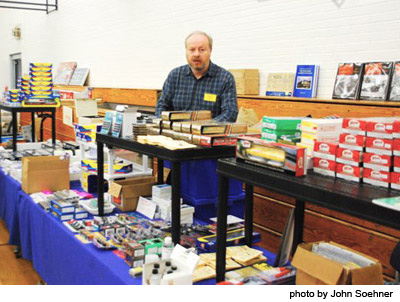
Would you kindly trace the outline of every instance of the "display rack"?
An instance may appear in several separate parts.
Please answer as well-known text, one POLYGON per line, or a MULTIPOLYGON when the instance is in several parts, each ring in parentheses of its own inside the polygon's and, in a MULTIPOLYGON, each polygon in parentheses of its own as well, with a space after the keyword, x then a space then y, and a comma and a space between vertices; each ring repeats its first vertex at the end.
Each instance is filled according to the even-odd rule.
MULTIPOLYGON (((132 164, 133 168, 132 172, 127 173, 123 174, 118 174, 114 173, 113 165, 109 163, 113 163, 117 157, 115 153, 116 149, 111 149, 105 146, 104 148, 104 152, 106 155, 109 168, 109 172, 104 174, 104 180, 111 181, 115 179, 143 176, 152 175, 153 170, 148 167, 148 155, 143 155, 142 161, 141 165, 137 163, 123 159, 123 162, 126 163, 132 164)), ((79 143, 81 152, 81 160, 89 158, 86 153, 86 148, 97 149, 97 144, 89 142, 77 141, 79 143)), ((98 158, 97 157, 92 159, 98 158)))

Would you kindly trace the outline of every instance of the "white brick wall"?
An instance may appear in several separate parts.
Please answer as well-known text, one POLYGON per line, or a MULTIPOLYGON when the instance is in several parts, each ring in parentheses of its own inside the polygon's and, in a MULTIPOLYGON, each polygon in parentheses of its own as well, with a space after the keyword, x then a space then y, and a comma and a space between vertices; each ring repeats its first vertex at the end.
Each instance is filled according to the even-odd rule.
POLYGON ((0 90, 10 82, 9 54, 22 52, 24 71, 28 70, 28 63, 35 61, 57 63, 67 61, 76 61, 80 67, 90 67, 90 85, 100 87, 161 88, 168 73, 173 67, 186 63, 183 42, 188 33, 197 29, 206 31, 214 37, 213 61, 226 68, 259 68, 261 73, 260 94, 264 94, 268 72, 294 72, 297 64, 317 63, 321 66, 318 97, 331 98, 337 63, 343 61, 400 60, 400 0, 345 0, 340 8, 333 2, 342 0, 151 0, 142 1, 122 0, 69 0, 59 2, 59 11, 47 15, 43 12, 34 12, 0 9, 0 90), (11 28, 18 24, 22 25, 22 39, 18 42, 11 37, 11 28))

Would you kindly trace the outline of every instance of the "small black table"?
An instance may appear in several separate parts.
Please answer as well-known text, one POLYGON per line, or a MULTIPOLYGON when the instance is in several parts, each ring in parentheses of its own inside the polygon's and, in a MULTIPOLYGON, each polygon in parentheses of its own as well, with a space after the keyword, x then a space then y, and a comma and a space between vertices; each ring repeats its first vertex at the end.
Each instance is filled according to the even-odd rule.
POLYGON ((219 186, 217 216, 217 261, 216 278, 217 282, 225 280, 225 270, 227 215, 228 179, 232 177, 245 183, 245 244, 251 247, 253 224, 253 186, 258 186, 296 198, 295 211, 295 227, 293 245, 295 247, 302 242, 305 202, 310 202, 331 209, 394 228, 400 230, 400 212, 376 205, 372 203, 373 199, 396 196, 400 196, 400 191, 377 187, 367 184, 360 184, 336 178, 319 175, 311 172, 306 177, 298 177, 256 166, 252 164, 237 161, 235 158, 219 159, 217 169, 219 176, 219 186))
POLYGON ((113 147, 133 151, 141 154, 145 154, 152 157, 157 157, 158 161, 158 172, 157 183, 163 183, 163 174, 164 160, 171 161, 171 178, 172 194, 171 198, 172 202, 171 209, 171 227, 172 239, 174 243, 180 243, 180 216, 181 180, 181 162, 186 161, 208 159, 230 157, 235 156, 235 146, 222 146, 210 148, 201 147, 190 149, 174 150, 170 150, 162 147, 144 144, 130 140, 97 133, 96 137, 97 145, 98 173, 98 196, 99 216, 104 215, 104 157, 104 153, 103 149, 106 144, 109 149, 113 147))
MULTIPOLYGON (((47 106, 39 107, 14 107, 3 104, 0 103, 0 124, 1 126, 1 109, 12 113, 12 126, 13 130, 12 134, 13 140, 13 151, 17 151, 17 112, 31 112, 32 137, 32 141, 35 142, 35 128, 34 113, 39 112, 50 112, 52 120, 52 143, 55 144, 56 140, 56 119, 55 115, 56 109, 55 107, 45 107, 47 106)), ((1 142, 2 133, 2 129, 0 126, 0 142, 1 142)))

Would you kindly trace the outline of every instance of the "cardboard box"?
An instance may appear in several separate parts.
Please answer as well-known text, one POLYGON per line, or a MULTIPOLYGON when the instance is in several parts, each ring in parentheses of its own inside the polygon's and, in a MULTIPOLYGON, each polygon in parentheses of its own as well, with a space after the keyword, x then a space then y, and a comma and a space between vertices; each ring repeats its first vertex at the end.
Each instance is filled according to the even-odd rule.
POLYGON ((382 267, 378 260, 359 252, 333 242, 329 243, 333 245, 355 253, 365 257, 375 262, 375 264, 369 266, 351 269, 348 269, 338 262, 332 260, 312 252, 312 246, 316 243, 303 243, 298 246, 292 262, 292 265, 297 268, 296 285, 364 285, 383 285, 382 267))
POLYGON ((99 116, 98 113, 97 103, 96 100, 92 99, 82 99, 80 100, 75 100, 75 106, 76 114, 78 121, 79 124, 81 125, 98 124, 102 124, 104 117, 99 116))
POLYGON ((392 139, 393 137, 393 123, 395 120, 395 118, 391 118, 390 117, 386 118, 382 118, 372 121, 368 121, 366 131, 367 129, 367 136, 374 137, 384 138, 388 139, 392 139))
POLYGON ((353 150, 342 148, 338 147, 340 148, 337 148, 336 157, 336 162, 357 167, 362 165, 361 164, 363 159, 363 152, 361 151, 353 150))
POLYGON ((393 155, 398 156, 400 156, 400 139, 395 138, 394 140, 393 138, 393 146, 392 144, 393 151, 393 155))
POLYGON ((336 162, 333 160, 331 160, 315 157, 313 159, 313 171, 316 173, 329 176, 335 177, 336 166, 336 162))
POLYGON ((44 191, 42 190, 58 191, 66 189, 70 189, 69 164, 69 159, 62 159, 58 156, 40 156, 36 157, 22 157, 22 189, 28 194, 39 192, 44 191))
POLYGON ((236 87, 236 91, 238 95, 259 95, 259 79, 235 79, 236 87))
POLYGON ((234 76, 235 80, 238 79, 259 79, 259 70, 257 69, 230 69, 229 72, 234 76))
POLYGON ((364 150, 365 142, 365 136, 357 135, 349 133, 341 133, 339 137, 339 147, 353 150, 362 151, 364 150))
POLYGON ((394 189, 400 190, 400 173, 396 172, 391 172, 391 188, 394 189))
POLYGON ((304 131, 312 133, 317 133, 320 135, 325 132, 337 133, 338 135, 341 131, 342 127, 342 119, 322 119, 306 118, 308 119, 303 119, 301 123, 301 131, 304 131))
POLYGON ((385 187, 387 188, 389 187, 390 179, 390 172, 380 171, 375 170, 368 168, 364 168, 363 173, 363 179, 364 183, 368 183, 377 186, 385 187))
POLYGON ((392 157, 388 155, 369 153, 365 153, 363 157, 364 167, 379 171, 384 171, 389 172, 392 165, 392 157))
POLYGON ((368 119, 354 118, 345 118, 343 119, 342 128, 342 132, 347 133, 352 133, 352 134, 365 136, 366 135, 366 131, 367 123, 368 119))
POLYGON ((347 165, 342 164, 337 162, 336 167, 336 177, 340 178, 357 182, 360 182, 362 178, 363 174, 363 169, 362 167, 358 167, 347 165))
POLYGON ((313 153, 315 157, 322 158, 330 160, 335 160, 336 156, 336 151, 338 147, 338 144, 334 143, 329 143, 317 141, 314 144, 313 153))
POLYGON ((288 172, 297 176, 304 176, 307 171, 305 164, 306 164, 306 149, 300 147, 281 144, 273 142, 269 142, 256 138, 247 136, 237 137, 236 158, 240 160, 247 161, 266 167, 277 170, 288 172))
POLYGON ((399 172, 400 174, 400 156, 393 156, 393 171, 395 172, 399 172))
POLYGON ((371 137, 366 137, 365 143, 366 151, 366 152, 378 154, 392 155, 393 153, 393 139, 387 139, 371 137))
POLYGON ((152 186, 156 184, 155 178, 151 176, 145 177, 138 177, 126 179, 125 180, 113 181, 110 185, 108 193, 113 197, 112 203, 118 208, 123 211, 132 211, 136 210, 137 205, 139 196, 150 196, 152 192, 152 186))

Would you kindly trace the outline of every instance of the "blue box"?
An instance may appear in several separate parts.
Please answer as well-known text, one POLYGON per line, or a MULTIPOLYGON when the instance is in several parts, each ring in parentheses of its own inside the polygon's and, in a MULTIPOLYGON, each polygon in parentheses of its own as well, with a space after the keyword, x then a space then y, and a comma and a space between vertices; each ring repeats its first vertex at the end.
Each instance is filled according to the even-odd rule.
MULTIPOLYGON (((195 207, 194 217, 207 223, 211 223, 210 218, 217 217, 217 198, 214 202, 206 204, 199 204, 192 200, 184 199, 184 203, 189 204, 195 207)), ((228 214, 233 215, 240 218, 244 219, 245 199, 246 198, 242 197, 237 199, 228 199, 228 214)))
POLYGON ((72 219, 74 219, 74 213, 62 213, 56 209, 51 206, 49 212, 58 219, 62 221, 68 221, 72 219))
MULTIPOLYGON (((216 203, 218 196, 218 183, 219 177, 216 171, 217 167, 217 159, 208 159, 204 160, 185 161, 181 163, 181 195, 184 200, 190 200, 192 205, 201 205, 205 204, 216 203)), ((231 179, 229 181, 229 186, 228 199, 236 200, 244 197, 243 185, 242 182, 231 179)), ((169 162, 165 162, 165 167, 170 167, 169 162)))

